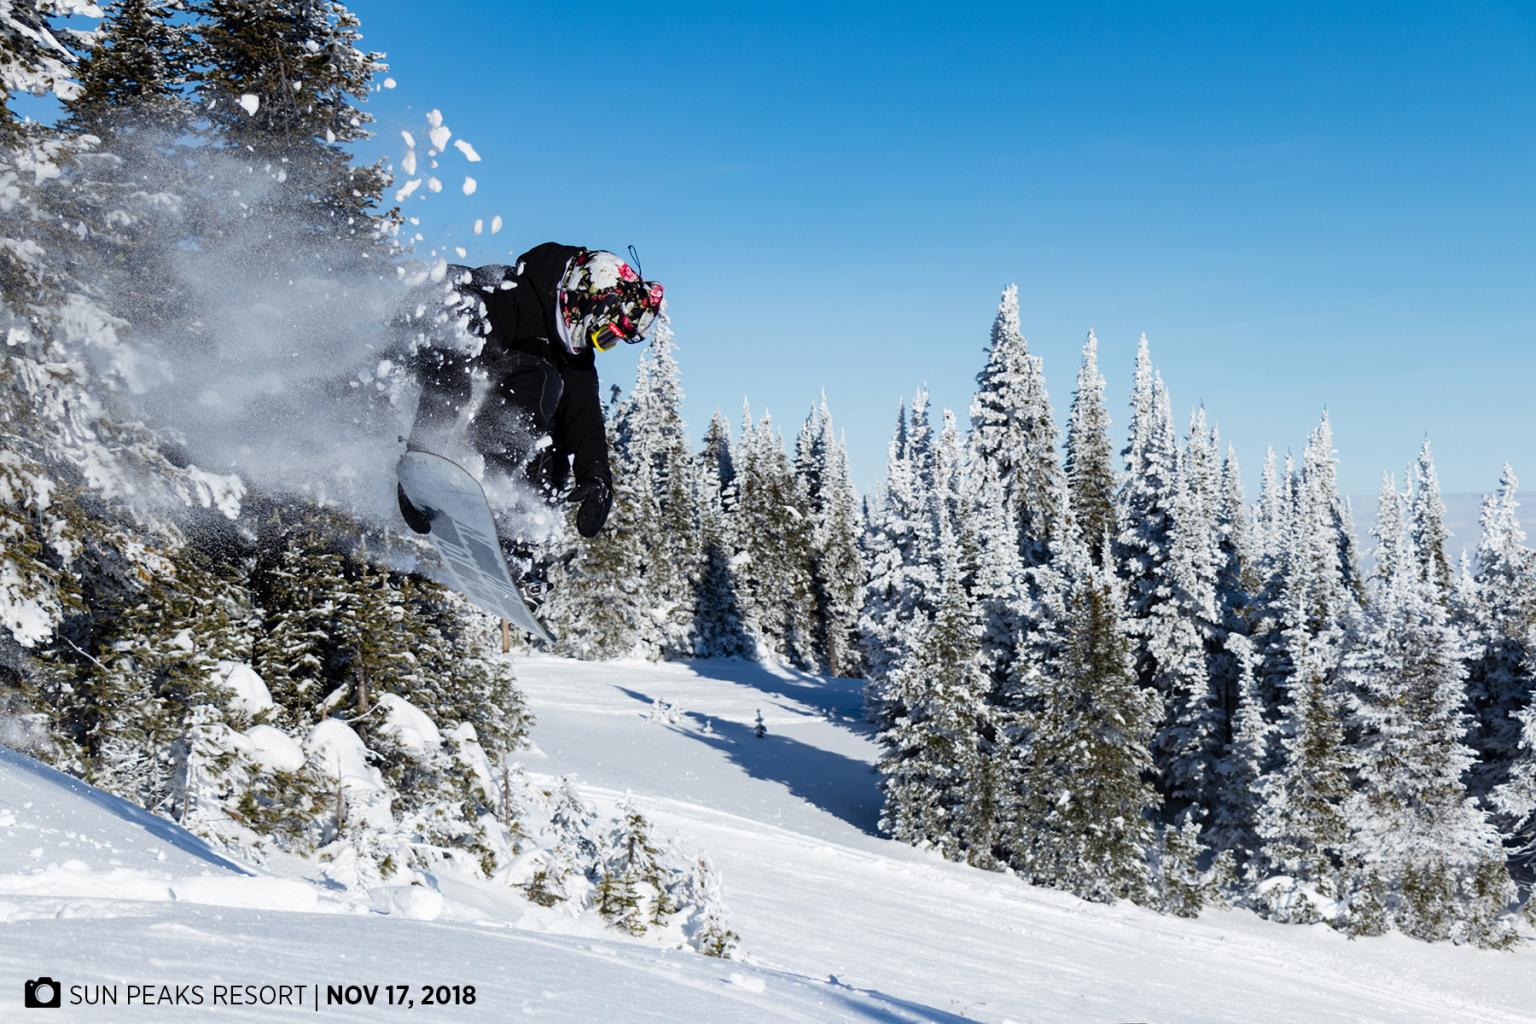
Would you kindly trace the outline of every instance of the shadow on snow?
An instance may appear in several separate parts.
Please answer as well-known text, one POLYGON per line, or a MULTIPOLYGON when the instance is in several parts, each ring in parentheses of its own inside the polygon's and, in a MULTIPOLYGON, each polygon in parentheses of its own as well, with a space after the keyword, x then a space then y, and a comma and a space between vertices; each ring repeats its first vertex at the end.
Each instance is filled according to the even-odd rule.
POLYGON ((679 662, 700 678, 719 680, 758 690, 763 693, 788 699, 812 709, 823 718, 865 735, 872 735, 872 730, 864 718, 862 680, 818 676, 783 665, 771 666, 752 661, 733 659, 704 659, 679 662))
MULTIPOLYGON (((680 715, 696 724, 690 726, 673 725, 668 728, 719 750, 752 777, 781 784, 793 795, 869 834, 876 835, 881 800, 873 768, 868 763, 770 731, 761 739, 754 735, 753 726, 712 715, 678 709, 680 715)), ((651 706, 654 697, 620 685, 618 690, 638 702, 651 706)))

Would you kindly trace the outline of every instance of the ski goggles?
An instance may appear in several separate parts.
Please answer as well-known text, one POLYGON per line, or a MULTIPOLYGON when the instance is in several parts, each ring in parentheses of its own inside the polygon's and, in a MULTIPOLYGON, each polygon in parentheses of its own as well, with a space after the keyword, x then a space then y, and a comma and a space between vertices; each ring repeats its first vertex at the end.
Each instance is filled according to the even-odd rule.
POLYGON ((589 340, 596 351, 605 352, 611 349, 620 341, 630 341, 635 333, 627 330, 619 323, 610 322, 601 325, 589 334, 589 340))
POLYGON ((648 306, 641 310, 636 321, 617 308, 610 307, 609 317, 588 333, 588 339, 597 352, 606 352, 620 341, 636 343, 642 340, 656 318, 656 309, 648 306))

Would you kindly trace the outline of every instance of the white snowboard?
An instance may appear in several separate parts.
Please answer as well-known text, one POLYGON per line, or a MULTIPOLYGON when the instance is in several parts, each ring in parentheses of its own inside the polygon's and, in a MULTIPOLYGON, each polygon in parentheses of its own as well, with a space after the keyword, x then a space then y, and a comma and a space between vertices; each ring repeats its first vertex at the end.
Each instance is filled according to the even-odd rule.
POLYGON ((430 538, 440 555, 456 589, 478 607, 549 643, 555 640, 545 627, 533 616, 514 585, 500 547, 491 508, 481 485, 470 473, 450 459, 430 452, 412 450, 403 455, 397 465, 397 478, 411 504, 425 513, 430 521, 430 538))

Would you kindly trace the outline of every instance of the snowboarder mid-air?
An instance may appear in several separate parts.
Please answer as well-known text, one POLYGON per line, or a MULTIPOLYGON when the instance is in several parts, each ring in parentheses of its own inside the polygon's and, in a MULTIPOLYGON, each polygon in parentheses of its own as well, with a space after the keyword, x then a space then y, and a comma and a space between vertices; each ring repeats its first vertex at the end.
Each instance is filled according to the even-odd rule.
MULTIPOLYGON (((435 347, 422 351, 418 365, 422 392, 408 447, 441 454, 466 442, 485 459, 487 468, 509 478, 524 477, 551 501, 571 486, 566 499, 577 506, 575 528, 587 539, 601 531, 612 503, 613 485, 594 355, 622 342, 641 343, 662 310, 663 285, 643 280, 635 267, 611 252, 547 242, 522 253, 514 266, 448 267, 449 278, 469 313, 470 330, 484 339, 477 354, 435 347)), ((412 528, 426 533, 428 523, 400 490, 401 511, 412 528)))

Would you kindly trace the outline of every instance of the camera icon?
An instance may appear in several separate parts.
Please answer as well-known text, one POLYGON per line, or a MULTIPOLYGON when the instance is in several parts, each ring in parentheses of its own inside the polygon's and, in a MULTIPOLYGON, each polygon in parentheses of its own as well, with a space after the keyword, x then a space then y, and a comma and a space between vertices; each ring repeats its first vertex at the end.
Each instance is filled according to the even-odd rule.
POLYGON ((48 976, 41 976, 34 980, 26 981, 24 985, 24 1008, 57 1008, 61 1007, 62 987, 57 981, 48 976))

